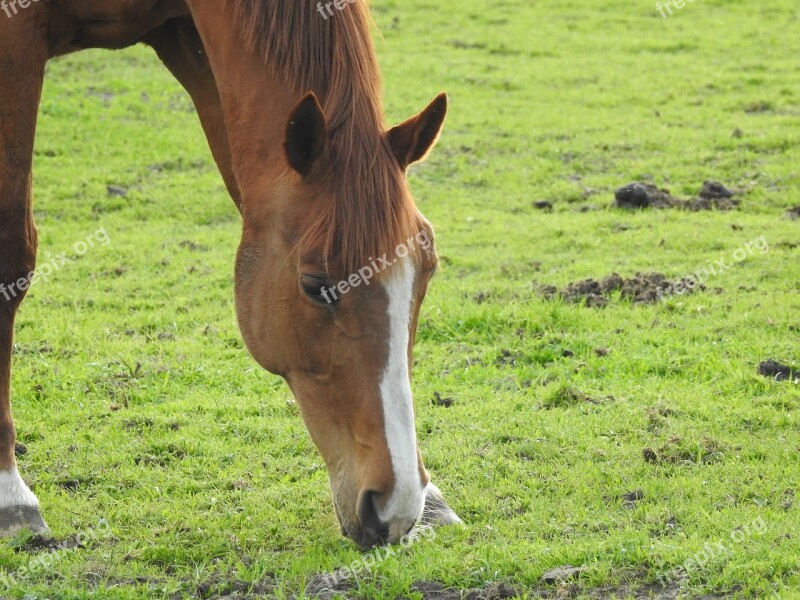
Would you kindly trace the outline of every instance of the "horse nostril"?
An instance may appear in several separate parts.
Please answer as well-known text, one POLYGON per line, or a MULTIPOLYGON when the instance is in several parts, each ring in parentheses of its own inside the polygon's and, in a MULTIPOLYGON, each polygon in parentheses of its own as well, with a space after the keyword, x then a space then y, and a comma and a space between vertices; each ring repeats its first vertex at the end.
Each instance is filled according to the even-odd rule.
POLYGON ((359 500, 358 515, 360 524, 365 535, 374 543, 381 543, 385 541, 388 535, 388 526, 381 521, 378 515, 377 504, 376 502, 380 495, 379 493, 372 491, 367 491, 362 493, 359 500))

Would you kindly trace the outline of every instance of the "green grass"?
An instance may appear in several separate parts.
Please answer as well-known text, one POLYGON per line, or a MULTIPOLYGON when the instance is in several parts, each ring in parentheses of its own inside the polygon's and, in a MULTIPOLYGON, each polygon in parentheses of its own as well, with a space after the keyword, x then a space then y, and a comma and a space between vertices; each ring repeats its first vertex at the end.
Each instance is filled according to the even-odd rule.
MULTIPOLYGON (((421 208, 436 225, 443 266, 422 309, 414 378, 419 434, 426 463, 466 527, 443 530, 353 579, 348 598, 420 598, 410 587, 421 580, 466 590, 504 582, 526 596, 557 589, 538 583, 546 570, 569 564, 586 568, 561 594, 607 589, 621 598, 647 586, 659 594, 658 577, 719 542, 727 548, 669 587, 670 594, 800 598, 800 522, 796 500, 800 475, 800 387, 757 376, 757 362, 769 358, 800 363, 800 223, 781 216, 800 201, 800 89, 797 82, 800 12, 791 0, 694 2, 664 20, 651 2, 595 0, 430 3, 380 0, 375 9, 389 115, 395 123, 418 111, 442 88, 451 94, 451 112, 439 148, 410 178, 421 208), (762 236, 770 251, 756 253, 708 282, 710 290, 643 307, 616 297, 602 310, 540 297, 538 286, 647 270, 681 278, 762 236), (706 179, 717 179, 742 192, 739 212, 621 211, 610 208, 616 186, 646 179, 689 198, 706 179), (555 205, 552 214, 535 210, 531 203, 547 199, 555 205), (433 405, 434 391, 454 400, 450 408, 433 405)), ((114 534, 73 552, 4 593, 13 598, 195 598, 228 593, 251 584, 275 586, 268 597, 301 596, 315 576, 352 564, 362 554, 338 532, 327 486, 327 474, 283 382, 257 368, 244 349, 233 315, 232 268, 240 227, 186 95, 145 47, 118 52, 85 52, 50 63, 36 145, 35 186, 41 263, 104 227, 110 238, 33 288, 18 317, 13 395, 20 440, 28 447, 19 467, 38 495, 54 535, 61 540, 107 520, 114 534), (109 197, 108 184, 128 189, 126 197, 109 197)), ((19 550, 23 536, 0 546, 0 568, 13 574, 39 554, 19 550)))

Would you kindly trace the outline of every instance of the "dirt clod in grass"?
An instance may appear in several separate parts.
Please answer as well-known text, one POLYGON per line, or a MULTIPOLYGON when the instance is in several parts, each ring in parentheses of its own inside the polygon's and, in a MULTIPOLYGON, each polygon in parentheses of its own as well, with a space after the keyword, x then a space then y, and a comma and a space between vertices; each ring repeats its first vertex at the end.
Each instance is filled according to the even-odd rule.
POLYGON ((205 252, 209 249, 207 246, 194 242, 190 240, 182 240, 179 245, 182 248, 187 248, 193 252, 205 252))
POLYGON ((785 218, 792 220, 796 220, 800 219, 800 205, 792 208, 788 210, 785 214, 785 218))
POLYGON ((648 424, 647 429, 652 432, 659 431, 666 427, 668 424, 668 418, 676 414, 674 410, 664 407, 654 407, 647 410, 648 424))
POLYGON ((24 456, 28 451, 27 447, 23 444, 19 442, 15 443, 15 456, 18 457, 24 456))
POLYGON ((649 183, 638 182, 630 183, 620 188, 615 191, 615 206, 624 209, 642 209, 646 208, 669 209, 677 209, 693 211, 712 210, 733 210, 739 207, 739 201, 734 198, 734 193, 722 184, 716 181, 705 181, 697 197, 689 200, 680 199, 672 195, 668 189, 659 188, 649 183))
POLYGON ((500 582, 498 583, 494 583, 484 590, 476 590, 467 595, 467 600, 499 600, 513 598, 519 595, 518 591, 504 583, 500 582))
POLYGON ((54 552, 59 550, 81 548, 86 547, 78 540, 78 536, 71 536, 63 540, 59 540, 55 538, 45 535, 36 534, 27 539, 22 543, 18 545, 14 545, 15 552, 23 552, 31 554, 43 552, 54 552))
MULTIPOLYGON (((464 590, 449 588, 438 582, 432 581, 418 581, 411 586, 411 591, 421 595, 426 600, 500 600, 518 597, 520 592, 501 582, 495 583, 483 588, 464 590)), ((332 580, 325 575, 318 575, 307 585, 306 592, 309 597, 316 598, 320 600, 329 600, 340 597, 349 597, 346 593, 354 589, 351 582, 347 580, 337 583, 331 587, 332 580)))
POLYGON ((623 494, 622 499, 625 504, 629 505, 633 505, 644 498, 644 492, 640 489, 638 489, 633 491, 623 494))
POLYGON ((575 567, 571 565, 566 565, 566 566, 554 568, 544 573, 541 578, 542 583, 550 585, 567 581, 578 578, 581 573, 586 569, 582 567, 575 567))
POLYGON ((729 211, 737 209, 739 205, 739 201, 731 198, 707 198, 699 197, 694 199, 686 201, 684 208, 694 212, 716 210, 729 211))
POLYGON ((77 491, 81 486, 90 482, 87 479, 78 477, 69 477, 67 478, 61 479, 54 482, 57 486, 69 491, 77 491))
POLYGON ((734 193, 721 183, 716 181, 705 181, 699 193, 699 198, 712 199, 730 198, 733 197, 734 193))
POLYGON ((553 209, 553 203, 547 200, 543 200, 541 201, 537 201, 533 203, 534 208, 547 212, 551 212, 553 209))
POLYGON ((620 297, 638 304, 647 304, 654 303, 664 297, 670 298, 674 289, 684 289, 689 293, 707 290, 704 284, 685 278, 673 281, 668 280, 665 275, 656 272, 646 273, 639 273, 628 279, 623 278, 615 272, 601 280, 591 279, 581 280, 570 284, 561 290, 552 285, 540 286, 537 291, 547 299, 559 297, 570 303, 583 303, 588 307, 602 308, 606 306, 611 295, 619 293, 620 297))
POLYGON ((710 464, 720 461, 727 452, 727 448, 720 442, 707 437, 697 441, 686 440, 675 435, 667 441, 664 445, 657 450, 650 448, 644 448, 642 454, 645 461, 651 464, 658 465, 710 464))
POLYGON ((656 208, 677 208, 682 204, 680 200, 672 196, 668 189, 660 189, 653 185, 648 183, 633 182, 615 190, 616 207, 631 209, 647 208, 651 207, 656 208))
POLYGON ((464 590, 450 589, 437 582, 423 581, 415 583, 412 587, 412 591, 420 593, 425 600, 500 600, 518 597, 520 592, 501 582, 493 584, 485 588, 479 589, 464 590))
POLYGON ((597 400, 572 387, 563 385, 550 392, 541 404, 541 408, 548 410, 558 408, 566 408, 582 404, 600 404, 597 400))
POLYGON ((787 489, 784 493, 784 499, 781 504, 781 508, 785 511, 789 511, 792 507, 794 503, 795 497, 795 493, 793 489, 787 489))
POLYGON ((107 185, 107 194, 112 197, 126 197, 128 192, 126 188, 120 186, 114 185, 107 185))
POLYGON ((449 408, 453 406, 455 402, 453 398, 449 397, 442 397, 438 391, 434 391, 434 397, 432 400, 432 405, 440 407, 449 408))
POLYGON ((763 376, 771 378, 777 381, 796 380, 800 380, 800 368, 788 366, 772 359, 771 359, 760 362, 758 369, 758 373, 763 376))
POLYGON ((202 599, 227 600, 240 600, 272 597, 274 590, 274 586, 268 583, 249 583, 241 581, 225 581, 220 578, 213 578, 209 580, 201 583, 197 587, 196 593, 197 597, 202 599))
POLYGON ((648 448, 644 448, 642 452, 645 461, 651 464, 656 464, 660 461, 658 455, 654 449, 648 448))
POLYGON ((510 350, 506 349, 501 349, 500 354, 495 360, 495 366, 515 366, 517 363, 518 356, 510 350))

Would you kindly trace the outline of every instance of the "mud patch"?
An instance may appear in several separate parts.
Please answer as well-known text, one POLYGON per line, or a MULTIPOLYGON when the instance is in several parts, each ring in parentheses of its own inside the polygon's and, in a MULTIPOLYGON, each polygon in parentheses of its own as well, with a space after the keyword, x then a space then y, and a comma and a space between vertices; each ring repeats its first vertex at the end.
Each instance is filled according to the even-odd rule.
POLYGON ((576 389, 569 386, 563 385, 550 392, 543 401, 540 406, 543 410, 550 410, 560 408, 568 408, 574 406, 585 404, 600 404, 599 401, 576 389))
POLYGON ((601 280, 587 279, 572 283, 560 290, 556 287, 551 285, 539 286, 538 292, 547 299, 560 298, 567 302, 573 303, 584 304, 588 307, 604 308, 615 294, 619 294, 620 298, 631 301, 637 304, 651 304, 663 299, 671 297, 671 291, 677 289, 685 289, 687 293, 706 290, 705 285, 690 278, 684 278, 672 281, 667 279, 663 274, 656 272, 640 273, 629 279, 622 278, 618 273, 613 273, 601 280))
POLYGON ((556 584, 578 578, 585 568, 581 567, 573 567, 571 564, 566 566, 552 569, 544 573, 541 578, 541 581, 546 584, 556 584))
POLYGON ((197 598, 206 599, 224 600, 233 599, 242 600, 245 598, 264 598, 271 597, 275 590, 274 586, 268 583, 249 583, 241 581, 225 581, 221 579, 212 579, 198 585, 196 591, 197 598))
MULTIPOLYGON (((657 584, 639 584, 632 582, 619 586, 588 589, 580 585, 579 579, 584 568, 568 566, 554 569, 545 573, 537 585, 517 588, 501 581, 482 588, 462 589, 448 587, 436 581, 418 581, 411 586, 411 591, 421 596, 425 600, 499 600, 522 597, 556 599, 583 597, 594 599, 623 598, 674 600, 679 597, 680 587, 675 582, 665 586, 657 584)), ((361 598, 351 586, 341 589, 320 591, 313 588, 317 580, 324 580, 324 575, 314 579, 307 588, 308 597, 323 600, 332 600, 336 598, 361 598)), ((702 599, 721 598, 724 596, 703 596, 702 599)))
POLYGON ((768 377, 777 381, 784 381, 789 380, 796 381, 800 381, 800 368, 788 366, 772 359, 760 362, 758 369, 758 373, 764 377, 768 377))
MULTIPOLYGON (((587 588, 580 584, 581 575, 585 568, 565 566, 551 570, 544 574, 537 585, 518 587, 502 582, 496 582, 480 588, 465 589, 450 587, 435 581, 417 581, 409 590, 425 600, 502 600, 521 597, 556 599, 583 597, 593 599, 628 598, 666 600, 678 599, 681 589, 678 583, 672 582, 665 586, 655 583, 644 583, 647 573, 632 574, 631 579, 622 585, 587 588)), ((277 581, 270 578, 256 583, 235 580, 226 580, 222 575, 217 575, 198 585, 189 587, 189 598, 207 600, 256 600, 277 597, 276 592, 285 588, 277 581)), ((350 599, 372 597, 363 595, 352 582, 342 582, 331 589, 328 575, 320 574, 309 581, 303 594, 286 593, 287 598, 306 598, 319 600, 350 599)), ((123 587, 146 585, 154 589, 166 582, 157 578, 140 576, 131 578, 99 576, 95 572, 86 578, 95 589, 106 589, 110 586, 123 587)), ((698 596, 698 600, 708 600, 733 596, 714 595, 710 596, 698 596)), ((187 592, 180 592, 169 596, 175 600, 186 598, 187 592)), ((402 599, 408 596, 397 596, 402 599)))
POLYGON ((433 406, 448 408, 452 407, 455 403, 454 399, 450 397, 442 397, 438 391, 434 391, 433 398, 431 402, 433 406))
POLYGON ((719 462, 729 450, 720 442, 706 437, 698 441, 685 440, 679 436, 674 436, 658 449, 644 448, 642 454, 645 461, 655 465, 678 465, 701 464, 710 464, 719 462))
POLYGON ((19 543, 13 543, 12 546, 15 551, 19 553, 23 552, 33 554, 43 552, 54 552, 66 549, 76 549, 86 547, 84 543, 78 539, 77 535, 71 536, 65 539, 61 540, 44 535, 37 534, 23 540, 19 543))
POLYGON ((718 210, 728 211, 738 209, 740 201, 734 198, 734 193, 721 183, 714 181, 705 181, 696 198, 685 200, 673 196, 668 189, 659 188, 649 183, 639 182, 630 183, 620 188, 615 191, 615 206, 624 209, 643 209, 647 208, 687 210, 691 211, 718 210))
POLYGON ((486 588, 466 590, 446 589, 442 584, 435 582, 418 582, 412 586, 412 591, 422 594, 423 598, 427 600, 497 600, 514 598, 523 595, 519 592, 503 583, 496 583, 486 588))
MULTIPOLYGON (((499 600, 520 597, 525 595, 522 590, 515 589, 502 582, 495 583, 483 588, 464 589, 448 588, 439 582, 429 581, 418 581, 411 586, 411 591, 421 595, 424 600, 499 600)), ((336 598, 354 598, 363 596, 347 593, 355 591, 355 587, 348 583, 340 584, 332 588, 320 587, 325 585, 327 578, 323 575, 314 578, 307 587, 307 593, 310 597, 322 600, 332 600, 336 598)))

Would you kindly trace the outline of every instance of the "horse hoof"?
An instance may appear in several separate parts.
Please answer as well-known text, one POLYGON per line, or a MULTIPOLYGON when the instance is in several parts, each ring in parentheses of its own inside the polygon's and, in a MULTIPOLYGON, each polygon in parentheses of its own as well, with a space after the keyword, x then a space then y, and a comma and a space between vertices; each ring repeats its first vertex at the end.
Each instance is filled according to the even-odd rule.
POLYGON ((13 536, 22 530, 27 529, 32 531, 37 534, 49 534, 49 529, 42 516, 39 507, 35 505, 19 505, 0 508, 0 538, 13 536))
POLYGON ((47 534, 49 530, 41 515, 37 498, 31 491, 20 476, 17 470, 14 466, 11 470, 0 471, 0 538, 12 536, 24 529, 28 529, 38 534, 47 534))
POLYGON ((434 527, 463 524, 463 522, 453 510, 448 505, 444 499, 440 490, 434 484, 429 483, 426 492, 425 504, 422 517, 422 524, 434 527))

